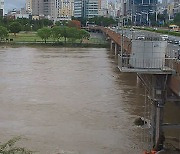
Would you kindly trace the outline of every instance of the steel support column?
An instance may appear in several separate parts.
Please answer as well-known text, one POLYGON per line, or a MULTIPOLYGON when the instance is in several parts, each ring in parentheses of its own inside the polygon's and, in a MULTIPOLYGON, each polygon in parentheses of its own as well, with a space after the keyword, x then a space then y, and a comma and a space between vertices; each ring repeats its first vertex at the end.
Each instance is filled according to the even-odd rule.
POLYGON ((164 136, 163 129, 162 124, 163 126, 163 117, 165 101, 165 97, 166 81, 166 75, 153 75, 152 78, 152 87, 153 85, 152 92, 152 98, 153 102, 152 109, 152 117, 151 121, 152 129, 152 140, 153 146, 157 149, 159 149, 161 145, 162 147, 163 145, 163 140, 164 136))
POLYGON ((110 50, 113 51, 113 46, 114 42, 115 41, 111 40, 110 45, 110 50))

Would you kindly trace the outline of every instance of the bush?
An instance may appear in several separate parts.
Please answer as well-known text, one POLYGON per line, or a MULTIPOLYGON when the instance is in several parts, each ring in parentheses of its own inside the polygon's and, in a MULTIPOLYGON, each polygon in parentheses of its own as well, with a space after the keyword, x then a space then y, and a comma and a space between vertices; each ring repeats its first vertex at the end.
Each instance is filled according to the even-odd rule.
POLYGON ((14 138, 5 143, 0 145, 0 154, 32 154, 33 152, 28 150, 24 148, 18 147, 15 146, 15 143, 20 140, 21 140, 21 137, 14 137, 14 138))

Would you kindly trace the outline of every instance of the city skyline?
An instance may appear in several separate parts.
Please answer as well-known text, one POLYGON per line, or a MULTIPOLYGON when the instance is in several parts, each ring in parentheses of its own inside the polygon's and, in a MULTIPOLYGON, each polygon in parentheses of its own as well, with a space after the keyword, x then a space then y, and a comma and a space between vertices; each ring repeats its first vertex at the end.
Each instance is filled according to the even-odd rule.
MULTIPOLYGON (((5 10, 6 14, 8 11, 17 8, 15 9, 19 9, 26 6, 25 5, 26 0, 13 0, 15 1, 9 0, 4 0, 5 4, 5 10)), ((163 0, 158 0, 161 1, 163 0)))

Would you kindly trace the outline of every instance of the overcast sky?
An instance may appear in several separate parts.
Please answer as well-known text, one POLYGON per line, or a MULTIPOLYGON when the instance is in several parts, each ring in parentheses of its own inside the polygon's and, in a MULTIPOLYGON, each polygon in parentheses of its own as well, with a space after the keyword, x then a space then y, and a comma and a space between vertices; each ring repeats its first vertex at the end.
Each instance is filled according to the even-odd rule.
POLYGON ((11 10, 15 8, 21 8, 25 6, 25 0, 4 0, 5 4, 5 12, 8 12, 6 11, 11 10))
MULTIPOLYGON (((25 6, 25 0, 4 0, 5 4, 5 12, 8 12, 6 11, 11 10, 15 8, 21 8, 25 6)), ((158 0, 160 1, 162 0, 158 0)))

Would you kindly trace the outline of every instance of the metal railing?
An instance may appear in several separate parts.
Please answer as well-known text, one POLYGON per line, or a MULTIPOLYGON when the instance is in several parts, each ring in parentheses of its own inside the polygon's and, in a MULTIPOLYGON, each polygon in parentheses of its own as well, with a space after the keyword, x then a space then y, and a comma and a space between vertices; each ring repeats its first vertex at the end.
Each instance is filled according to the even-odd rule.
POLYGON ((132 57, 129 55, 118 55, 118 65, 119 69, 124 71, 128 70, 128 72, 135 72, 134 70, 141 71, 173 71, 174 67, 174 63, 175 63, 177 59, 175 58, 143 58, 136 58, 132 57))

